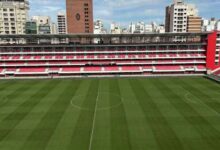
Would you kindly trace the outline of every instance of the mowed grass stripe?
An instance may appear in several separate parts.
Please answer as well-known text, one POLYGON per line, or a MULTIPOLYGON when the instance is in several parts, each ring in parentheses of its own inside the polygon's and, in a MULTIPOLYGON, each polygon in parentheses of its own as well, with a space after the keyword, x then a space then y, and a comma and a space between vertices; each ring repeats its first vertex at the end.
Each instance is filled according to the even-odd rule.
MULTIPOLYGON (((157 81, 153 81, 155 80, 159 80, 154 78, 155 79, 146 80, 142 80, 141 78, 140 82, 142 82, 145 89, 149 94, 154 101, 157 106, 160 110, 160 111, 163 115, 176 134, 183 143, 183 138, 191 137, 196 138, 201 137, 196 133, 198 132, 194 132, 194 130, 190 123, 183 117, 181 113, 178 112, 178 111, 163 94, 160 89, 159 91, 155 85, 157 81)), ((157 114, 155 114, 155 117, 157 117, 157 114)), ((166 80, 168 79, 163 79, 166 80)))
MULTIPOLYGON (((163 114, 166 118, 166 119, 172 127, 175 132, 183 144, 182 144, 184 147, 184 149, 195 149, 191 147, 193 146, 192 145, 197 146, 200 148, 208 148, 206 143, 203 142, 200 138, 201 138, 200 134, 196 131, 191 123, 186 119, 185 118, 173 105, 170 101, 170 97, 168 100, 168 97, 164 97, 163 93, 155 86, 161 84, 157 82, 158 79, 153 79, 149 80, 150 81, 146 83, 146 79, 145 81, 143 80, 142 82, 146 88, 148 83, 150 86, 152 91, 155 91, 150 93, 149 93, 156 102, 157 100, 157 104, 163 114)), ((166 84, 171 88, 175 88, 177 93, 184 96, 184 94, 186 93, 183 89, 176 87, 179 85, 174 86, 172 80, 174 80, 174 78, 170 81, 166 78, 161 79, 164 81, 168 81, 170 82, 166 84)), ((178 103, 179 99, 174 98, 177 103, 178 103)), ((147 88, 145 89, 151 91, 147 88)))
POLYGON ((77 123, 78 118, 80 113, 80 109, 73 106, 74 103, 77 106, 81 106, 81 105, 83 102, 84 94, 88 91, 90 83, 91 80, 85 79, 84 80, 74 81, 76 80, 71 80, 71 84, 75 84, 75 82, 80 82, 80 83, 77 89, 72 89, 73 91, 71 92, 75 92, 74 96, 71 99, 69 105, 64 114, 52 136, 46 148, 46 150, 55 150, 68 149, 68 144, 69 144, 71 140, 71 136, 77 123))
MULTIPOLYGON (((0 141, 1 141, 14 129, 17 124, 21 122, 26 115, 32 110, 34 106, 38 104, 42 98, 46 96, 48 93, 48 89, 50 89, 55 88, 58 83, 58 82, 51 81, 50 83, 46 83, 42 88, 33 95, 32 96, 27 98, 22 104, 17 107, 17 109, 7 116, 0 124, 0 141)), ((20 89, 16 91, 13 94, 9 95, 10 98, 14 98, 18 97, 25 91, 29 88, 30 88, 29 86, 25 86, 20 89)))
MULTIPOLYGON (((186 102, 191 104, 192 107, 211 124, 217 129, 220 129, 220 124, 219 120, 220 114, 205 103, 204 101, 207 101, 207 103, 214 101, 215 103, 219 98, 220 100, 220 94, 219 96, 215 96, 217 95, 217 92, 215 93, 215 90, 212 90, 216 95, 214 95, 209 91, 212 89, 207 88, 206 90, 206 86, 205 84, 201 87, 200 83, 196 81, 201 78, 190 78, 192 79, 188 79, 192 85, 196 88, 201 88, 201 92, 206 91, 204 92, 210 96, 208 97, 215 98, 215 99, 211 100, 213 99, 208 99, 205 97, 200 97, 200 98, 193 94, 195 92, 187 88, 183 88, 183 86, 181 86, 185 83, 179 83, 178 79, 173 80, 171 84, 172 86, 172 88, 179 89, 177 90, 182 91, 182 94, 178 94, 184 97, 186 102)), ((203 78, 201 79, 205 80, 207 79, 203 78)))
MULTIPOLYGON (((62 81, 57 86, 61 87, 59 88, 55 88, 52 90, 48 90, 48 95, 41 100, 29 113, 13 130, 4 140, 1 144, 1 148, 6 150, 9 149, 9 150, 20 149, 27 140, 28 140, 29 136, 39 123, 50 107, 53 103, 54 101, 52 97, 56 97, 56 94, 59 94, 63 91, 59 89, 66 84, 66 81, 62 81)), ((41 83, 41 86, 35 86, 35 87, 29 95, 33 95, 35 92, 33 91, 37 91, 43 86, 43 82, 39 82, 41 83)))
MULTIPOLYGON (((114 109, 110 109, 111 125, 111 149, 116 150, 120 150, 124 149, 128 150, 132 149, 131 144, 128 126, 127 120, 125 112, 123 102, 120 106, 114 109)), ((113 80, 109 80, 109 92, 113 94, 108 95, 110 96, 110 105, 113 106, 119 102, 122 101, 121 94, 119 86, 118 79, 111 79, 113 80), (114 94, 117 95, 115 98, 114 94)))
MULTIPOLYGON (((39 123, 29 136, 27 140, 22 147, 21 150, 24 150, 45 149, 51 137, 55 131, 57 126, 59 122, 62 118, 67 108, 70 104, 70 101, 74 95, 80 83, 81 82, 75 82, 74 84, 71 82, 67 83, 69 84, 63 83, 66 85, 62 86, 57 86, 56 88, 61 90, 62 91, 60 95, 56 95, 58 96, 53 98, 56 98, 53 100, 54 102, 47 111, 45 115, 41 119, 39 123)), ((57 94, 55 93, 54 93, 55 95, 57 94)))
POLYGON ((110 109, 115 109, 110 106, 110 94, 115 94, 113 93, 109 93, 109 83, 110 85, 109 79, 101 79, 99 83, 99 94, 97 106, 98 110, 96 116, 94 133, 93 138, 91 150, 101 149, 106 150, 111 150, 111 125, 110 120, 110 109))
POLYGON ((220 84, 211 80, 206 78, 201 78, 195 77, 193 78, 187 78, 187 81, 196 83, 191 85, 193 86, 193 87, 201 90, 202 91, 203 91, 209 95, 210 96, 215 97, 217 97, 215 96, 220 97, 220 84))
POLYGON ((219 82, 216 82, 212 80, 205 77, 201 78, 202 77, 197 77, 196 79, 198 82, 199 83, 202 85, 205 85, 210 88, 215 90, 219 90, 220 86, 219 82))
POLYGON ((140 106, 145 114, 146 119, 153 132, 159 148, 162 150, 182 150, 183 148, 182 144, 180 140, 175 133, 169 124, 166 119, 160 111, 158 107, 156 105, 154 101, 149 94, 145 89, 140 81, 136 79, 131 79, 130 82, 130 84, 133 90, 138 101, 140 106), (157 117, 154 116, 157 115, 157 117))
MULTIPOLYGON (((210 89, 207 87, 206 89, 206 84, 205 84, 202 86, 197 80, 201 78, 194 79, 192 78, 193 79, 188 79, 191 86, 195 87, 196 89, 200 89, 201 92, 205 92, 210 98, 204 97, 206 96, 200 97, 196 96, 195 93, 197 91, 192 91, 192 89, 187 88, 187 86, 184 88, 183 86, 175 87, 177 86, 173 87, 176 88, 186 93, 187 93, 187 97, 184 95, 186 102, 190 103, 200 115, 204 117, 212 126, 220 131, 220 124, 219 119, 220 115, 219 112, 218 112, 211 107, 208 104, 217 103, 217 105, 213 107, 217 107, 217 109, 219 105, 218 101, 220 98, 220 93, 218 94, 217 95, 217 91, 210 89)), ((181 81, 177 81, 173 80, 174 83, 181 85, 185 84, 186 83, 181 83, 181 81)), ((207 80, 208 79, 202 78, 203 80, 207 80)))
MULTIPOLYGON (((157 87, 163 94, 184 117, 189 123, 191 123, 194 128, 200 135, 203 140, 203 142, 207 142, 207 143, 209 146, 209 148, 215 149, 217 150, 220 146, 219 141, 220 143, 220 132, 214 128, 213 127, 209 122, 195 110, 197 108, 192 107, 190 104, 185 102, 184 97, 184 96, 176 94, 177 93, 177 89, 169 87, 167 84, 171 82, 162 82, 166 80, 160 79, 159 78, 157 84, 155 84, 157 87)), ((183 84, 179 84, 179 85, 184 86, 183 84)), ((194 145, 192 145, 192 149, 194 145)))
POLYGON ((16 83, 18 82, 14 81, 13 82, 9 80, 10 81, 3 81, 5 82, 1 81, 0 82, 0 92, 1 92, 9 87, 14 86, 12 85, 16 85, 16 83))
MULTIPOLYGON (((218 97, 216 95, 215 99, 209 95, 208 89, 204 90, 201 89, 194 86, 197 84, 197 80, 194 80, 195 85, 194 83, 193 85, 191 84, 193 81, 191 80, 190 79, 190 84, 188 81, 185 81, 181 79, 182 80, 174 81, 177 83, 181 84, 183 88, 189 92, 190 93, 192 93, 193 90, 193 95, 194 95, 200 99, 202 103, 203 102, 204 103, 212 109, 219 113, 220 116, 220 95, 218 97)), ((217 92, 219 91, 219 95, 220 93, 220 87, 219 90, 212 89, 209 89, 213 91, 213 90, 217 92)))
MULTIPOLYGON (((14 97, 13 97, 9 99, 9 95, 12 95, 17 93, 18 95, 17 89, 18 91, 20 87, 20 89, 22 90, 24 89, 21 89, 22 87, 26 87, 28 85, 26 84, 19 84, 13 83, 8 81, 7 84, 5 81, 5 84, 1 85, 0 86, 1 86, 0 89, 1 87, 0 92, 0 108, 1 108, 7 104, 8 106, 8 102, 12 100, 13 100, 14 97)), ((22 92, 26 92, 26 91, 20 91, 22 92)), ((19 94, 23 94, 21 93, 19 92, 19 94)), ((0 112, 1 114, 1 110, 0 112)))
POLYGON ((89 109, 87 110, 83 110, 85 109, 80 110, 80 114, 74 129, 71 139, 68 149, 70 150, 74 149, 87 150, 89 149, 90 136, 91 136, 93 120, 94 118, 94 114, 95 108, 99 85, 99 80, 97 79, 93 79, 90 84, 89 87, 89 89, 87 93, 86 94, 85 92, 86 96, 81 107, 84 108, 89 109))
MULTIPOLYGON (((6 97, 6 102, 4 103, 2 103, 0 111, 1 116, 0 119, 0 127, 1 127, 1 123, 6 123, 7 129, 8 127, 6 121, 8 116, 12 115, 15 110, 26 100, 28 94, 33 90, 29 85, 30 82, 22 82, 18 84, 11 84, 13 85, 5 89, 7 91, 4 91, 4 90, 0 92, 3 97, 6 97)), ((32 83, 33 87, 38 86, 37 82, 33 82, 35 83, 32 83)), ((3 128, 3 125, 2 126, 3 128)), ((0 129, 1 131, 1 128, 0 129)))
MULTIPOLYGON (((139 150, 155 150, 159 149, 155 140, 155 138, 151 128, 147 122, 145 118, 145 114, 142 110, 131 86, 130 87, 129 81, 128 79, 124 79, 119 81, 120 85, 121 95, 123 99, 123 102, 127 118, 127 121, 130 135, 130 139, 132 147, 132 149, 139 150)), ((149 83, 148 86, 150 86, 149 83)))

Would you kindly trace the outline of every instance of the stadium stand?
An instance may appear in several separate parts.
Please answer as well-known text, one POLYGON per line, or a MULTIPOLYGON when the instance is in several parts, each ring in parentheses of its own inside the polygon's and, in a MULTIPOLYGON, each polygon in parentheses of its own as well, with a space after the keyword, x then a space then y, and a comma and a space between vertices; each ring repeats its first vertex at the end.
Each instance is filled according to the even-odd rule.
POLYGON ((54 55, 52 51, 50 55, 46 53, 50 53, 49 50, 41 51, 39 56, 39 52, 33 51, 29 52, 27 51, 23 52, 21 51, 13 55, 13 51, 1 52, 1 67, 7 68, 8 72, 11 68, 15 74, 21 74, 42 73, 42 72, 49 73, 55 71, 59 73, 62 72, 66 72, 73 73, 77 72, 81 74, 92 72, 101 74, 103 72, 110 73, 121 72, 136 72, 140 72, 140 74, 149 70, 150 73, 157 72, 166 72, 170 73, 183 72, 187 70, 185 70, 188 66, 198 69, 192 70, 195 73, 202 73, 202 74, 206 72, 205 66, 206 60, 206 56, 198 54, 202 54, 206 51, 198 46, 198 48, 191 52, 185 54, 188 49, 182 52, 175 54, 172 52, 161 50, 159 52, 146 49, 144 54, 136 54, 140 51, 130 51, 128 55, 124 50, 117 49, 117 51, 113 51, 109 49, 105 50, 104 54, 99 54, 101 53, 94 50, 87 51, 77 52, 68 50, 68 55, 65 50, 61 51, 57 51, 54 55), (194 53, 199 53, 195 55, 194 53))
MULTIPOLYGON (((175 75, 204 75, 207 71, 208 42, 200 39, 200 41, 182 42, 177 43, 173 42, 165 42, 137 44, 138 43, 120 44, 78 44, 76 45, 72 44, 60 45, 46 44, 6 45, 0 46, 0 75, 7 77, 10 73, 10 77, 24 76, 54 76, 52 75, 61 76, 74 76, 95 75, 99 76, 124 75, 149 75, 151 76, 160 74, 175 75)), ((205 33, 203 38, 207 39, 207 33, 205 33)), ((197 35, 201 38, 203 36, 197 35)), ((193 39, 195 38, 193 34, 193 39)))

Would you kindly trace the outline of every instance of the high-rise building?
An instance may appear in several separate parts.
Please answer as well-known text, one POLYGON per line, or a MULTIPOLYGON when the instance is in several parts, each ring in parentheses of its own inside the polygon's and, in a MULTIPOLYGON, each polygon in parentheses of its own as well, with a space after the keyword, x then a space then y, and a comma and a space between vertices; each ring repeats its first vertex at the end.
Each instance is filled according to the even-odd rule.
POLYGON ((67 30, 69 34, 80 33, 93 33, 93 0, 66 0, 67 21, 67 30))
POLYGON ((40 34, 47 33, 49 32, 45 32, 44 26, 47 26, 45 27, 49 26, 50 20, 51 20, 49 16, 32 16, 32 20, 36 22, 37 26, 37 33, 40 34))
POLYGON ((187 32, 187 6, 183 1, 179 0, 174 0, 174 3, 166 8, 166 19, 169 19, 164 22, 166 22, 166 26, 167 32, 169 28, 169 32, 187 32))
POLYGON ((187 32, 201 32, 202 28, 202 21, 201 17, 193 16, 188 16, 187 27, 187 32))
MULTIPOLYGON (((102 20, 99 19, 95 21, 94 24, 94 34, 107 34, 107 30, 104 28, 104 24, 103 24, 102 20)), ((94 41, 94 43, 101 43, 102 41, 103 40, 99 38, 95 38, 94 41)))
POLYGON ((135 26, 136 26, 132 21, 131 23, 128 28, 129 28, 129 33, 132 33, 132 35, 135 31, 135 26))
POLYGON ((99 20, 99 19, 95 21, 94 24, 94 34, 106 34, 107 32, 107 31, 104 27, 104 25, 102 21, 103 20, 99 20))
POLYGON ((219 19, 216 23, 215 28, 217 31, 220 31, 220 21, 219 19))
POLYGON ((171 12, 170 6, 167 6, 166 8, 165 21, 165 32, 170 32, 170 10, 171 12))
POLYGON ((121 34, 122 30, 121 31, 121 27, 118 23, 117 25, 114 21, 114 23, 111 23, 110 26, 110 33, 113 34, 121 34))
POLYGON ((185 2, 182 0, 174 0, 174 2, 171 6, 167 6, 166 9, 166 13, 165 28, 166 32, 172 32, 176 33, 179 32, 201 32, 201 19, 198 15, 198 10, 195 6, 195 5, 183 3, 185 2))
POLYGON ((52 21, 51 20, 49 16, 32 16, 32 20, 33 20, 37 22, 37 25, 48 24, 52 21))
POLYGON ((48 24, 42 24, 38 26, 38 34, 51 34, 51 26, 48 24))
POLYGON ((56 23, 52 22, 51 24, 50 22, 50 29, 51 29, 50 33, 53 34, 57 34, 58 33, 57 28, 57 27, 56 23))
POLYGON ((210 20, 208 19, 202 19, 202 31, 205 32, 210 32, 214 30, 220 31, 220 20, 214 19, 216 18, 211 18, 210 20))
POLYGON ((37 33, 40 34, 57 34, 57 27, 55 23, 51 22, 51 18, 48 16, 32 16, 32 20, 36 22, 37 26, 37 33))
POLYGON ((198 9, 194 6, 196 5, 188 4, 187 7, 187 18, 188 16, 187 21, 187 32, 201 32, 202 30, 202 18, 198 16, 198 9))
POLYGON ((27 21, 25 27, 25 33, 28 34, 37 34, 37 25, 36 21, 34 21, 30 20, 32 21, 27 21))
POLYGON ((57 15, 57 20, 58 30, 58 34, 66 34, 67 32, 66 17, 65 13, 61 12, 60 11, 57 15))
POLYGON ((145 23, 143 22, 138 22, 137 24, 136 22, 135 29, 134 33, 144 33, 145 31, 145 23))
POLYGON ((0 0, 0 34, 24 34, 25 32, 25 26, 28 16, 29 7, 29 3, 28 0, 0 0))

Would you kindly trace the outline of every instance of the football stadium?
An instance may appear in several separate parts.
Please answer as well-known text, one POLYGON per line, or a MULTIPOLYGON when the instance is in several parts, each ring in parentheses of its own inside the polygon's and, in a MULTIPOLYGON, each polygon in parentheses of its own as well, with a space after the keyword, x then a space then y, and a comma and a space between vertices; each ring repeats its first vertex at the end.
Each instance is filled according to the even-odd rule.
POLYGON ((7 150, 59 150, 63 149, 98 150, 120 150, 124 149, 157 150, 218 150, 220 146, 220 124, 219 120, 220 110, 219 57, 219 35, 217 31, 210 33, 187 33, 112 35, 75 34, 71 35, 0 35, 1 39, 5 41, 9 38, 18 41, 27 40, 29 44, 5 44, 0 46, 1 75, 0 88, 0 149, 7 150), (47 43, 55 38, 59 43, 47 43), (96 38, 100 43, 92 43, 96 38), (70 42, 62 44, 63 39, 70 42))
MULTIPOLYGON (((198 10, 191 4, 187 4, 182 0, 174 0, 173 4, 166 7, 165 25, 139 23, 134 26, 130 25, 133 31, 125 30, 120 30, 116 24, 111 25, 111 33, 103 33, 104 29, 101 20, 93 21, 93 0, 66 0, 66 13, 59 13, 57 20, 60 33, 54 33, 56 28, 48 16, 34 16, 31 20, 27 20, 30 3, 35 5, 35 11, 44 13, 58 8, 58 1, 53 1, 56 5, 46 6, 47 0, 35 2, 26 0, 0 0, 0 150, 220 150, 220 30, 220 20, 215 22, 215 19, 207 20, 206 26, 202 26, 202 18, 198 16, 198 10), (38 8, 38 4, 45 5, 42 9, 38 8)), ((132 0, 129 6, 137 8, 142 3, 150 4, 151 2, 143 0, 137 3, 132 0)), ((116 10, 117 14, 116 18, 120 18, 120 12, 126 14, 126 9, 116 10)), ((146 9, 145 13, 154 12, 158 9, 146 9)), ((127 6, 127 1, 121 0, 119 3, 127 6)), ((129 14, 137 12, 129 8, 129 14)), ((100 1, 99 5, 105 3, 111 4, 106 1, 100 1)), ((220 2, 213 1, 212 5, 220 2)))

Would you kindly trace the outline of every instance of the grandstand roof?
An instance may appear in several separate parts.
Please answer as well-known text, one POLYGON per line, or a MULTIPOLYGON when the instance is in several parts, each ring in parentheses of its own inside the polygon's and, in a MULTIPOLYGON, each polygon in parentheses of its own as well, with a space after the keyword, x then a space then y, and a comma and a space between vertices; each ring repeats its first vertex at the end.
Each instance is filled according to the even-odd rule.
POLYGON ((31 39, 38 38, 42 38, 44 39, 49 38, 47 39, 54 38, 103 38, 120 37, 158 37, 181 36, 200 36, 209 34, 211 32, 202 32, 198 33, 158 33, 140 34, 23 34, 5 35, 0 35, 0 38, 24 38, 26 39, 31 38, 31 39))

